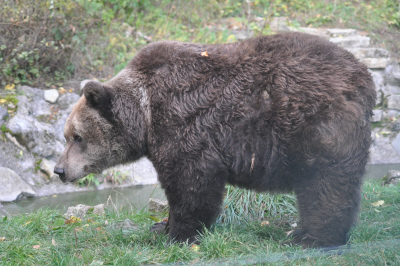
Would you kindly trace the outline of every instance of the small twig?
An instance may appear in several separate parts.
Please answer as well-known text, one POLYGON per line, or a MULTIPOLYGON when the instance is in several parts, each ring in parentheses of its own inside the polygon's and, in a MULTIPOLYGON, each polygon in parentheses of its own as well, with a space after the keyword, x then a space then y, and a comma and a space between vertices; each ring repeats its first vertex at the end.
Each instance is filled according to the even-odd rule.
POLYGON ((76 243, 76 250, 78 248, 77 245, 77 241, 76 228, 74 228, 74 232, 76 243))
POLYGON ((151 42, 152 41, 152 37, 144 35, 144 34, 139 31, 137 31, 137 35, 142 38, 146 40, 147 42, 151 42))

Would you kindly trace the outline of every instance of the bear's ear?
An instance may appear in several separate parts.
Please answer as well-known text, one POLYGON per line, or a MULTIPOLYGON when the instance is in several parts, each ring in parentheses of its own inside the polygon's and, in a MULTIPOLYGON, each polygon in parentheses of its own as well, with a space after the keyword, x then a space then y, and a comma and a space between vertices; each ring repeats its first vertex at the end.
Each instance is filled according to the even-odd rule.
POLYGON ((83 94, 84 94, 89 106, 96 108, 100 107, 104 107, 111 101, 110 96, 108 90, 102 86, 102 84, 96 81, 91 81, 86 84, 85 85, 83 89, 83 94))

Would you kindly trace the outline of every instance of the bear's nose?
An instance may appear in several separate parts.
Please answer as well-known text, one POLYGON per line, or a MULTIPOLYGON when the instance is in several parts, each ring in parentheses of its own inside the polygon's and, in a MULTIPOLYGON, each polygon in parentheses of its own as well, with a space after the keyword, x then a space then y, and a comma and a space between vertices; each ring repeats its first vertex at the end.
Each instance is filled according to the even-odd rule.
POLYGON ((55 167, 54 169, 54 173, 59 175, 59 176, 61 180, 61 181, 65 182, 66 180, 65 176, 65 172, 64 168, 55 167))

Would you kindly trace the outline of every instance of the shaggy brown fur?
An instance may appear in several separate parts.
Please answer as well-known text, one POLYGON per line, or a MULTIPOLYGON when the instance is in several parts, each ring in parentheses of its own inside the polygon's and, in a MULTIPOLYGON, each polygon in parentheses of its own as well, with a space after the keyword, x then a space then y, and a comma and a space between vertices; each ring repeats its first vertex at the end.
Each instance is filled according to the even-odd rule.
POLYGON ((99 171, 109 166, 133 161, 146 155, 154 164, 170 205, 170 213, 167 229, 172 240, 194 242, 203 225, 209 228, 220 210, 225 184, 228 183, 259 191, 287 192, 294 191, 297 195, 301 229, 294 233, 293 243, 317 247, 346 244, 346 236, 356 219, 360 201, 360 189, 370 146, 370 118, 375 102, 376 94, 373 81, 366 67, 357 61, 352 54, 318 37, 297 33, 290 33, 256 38, 236 43, 220 45, 208 45, 173 42, 159 42, 151 44, 142 49, 123 71, 110 81, 103 84, 92 82, 87 84, 81 100, 88 102, 74 109, 76 120, 85 122, 66 124, 66 138, 79 140, 76 144, 88 163, 73 166, 83 170, 80 175, 69 175, 68 160, 69 156, 66 149, 55 171, 64 180, 74 180, 94 171, 99 171))

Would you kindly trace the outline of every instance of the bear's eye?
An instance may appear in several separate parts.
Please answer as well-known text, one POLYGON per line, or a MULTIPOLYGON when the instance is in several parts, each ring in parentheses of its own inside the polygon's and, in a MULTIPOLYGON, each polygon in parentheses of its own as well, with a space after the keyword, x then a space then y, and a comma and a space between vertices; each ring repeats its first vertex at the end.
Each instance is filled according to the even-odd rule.
POLYGON ((73 139, 75 143, 76 142, 81 142, 82 140, 82 138, 78 135, 74 135, 73 139))

